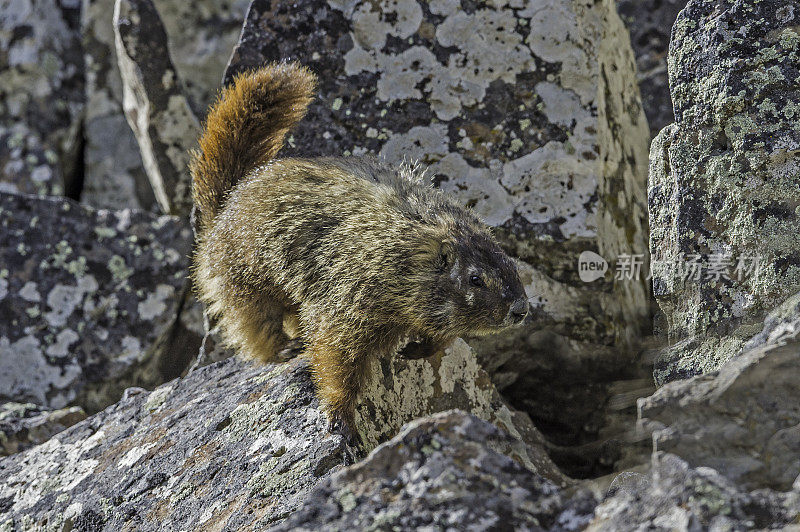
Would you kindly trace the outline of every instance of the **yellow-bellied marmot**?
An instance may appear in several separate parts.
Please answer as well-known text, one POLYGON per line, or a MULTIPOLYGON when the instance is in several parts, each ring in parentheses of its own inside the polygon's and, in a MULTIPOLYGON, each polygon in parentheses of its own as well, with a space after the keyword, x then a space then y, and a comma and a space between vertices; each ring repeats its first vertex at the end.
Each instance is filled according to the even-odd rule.
POLYGON ((524 320, 529 306, 514 263, 500 248, 482 222, 432 187, 423 185, 419 170, 408 165, 395 166, 370 158, 275 158, 289 129, 304 116, 315 86, 315 75, 297 64, 275 64, 238 76, 211 109, 191 165, 198 237, 194 260, 194 280, 210 315, 218 317, 225 341, 245 356, 275 362, 294 336, 301 338, 320 396, 334 422, 352 423, 353 408, 369 358, 393 351, 404 337, 423 338, 421 351, 435 351, 462 334, 488 334, 524 320))

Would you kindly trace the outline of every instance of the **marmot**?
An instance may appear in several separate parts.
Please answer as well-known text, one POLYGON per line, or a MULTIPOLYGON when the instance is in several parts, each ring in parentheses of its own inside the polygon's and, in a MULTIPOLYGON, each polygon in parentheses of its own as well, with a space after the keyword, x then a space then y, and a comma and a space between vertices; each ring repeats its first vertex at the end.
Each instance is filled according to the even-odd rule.
POLYGON ((479 218, 423 182, 421 168, 407 164, 393 165, 371 158, 275 158, 289 129, 304 116, 315 86, 315 75, 295 63, 272 64, 238 76, 212 106, 191 164, 198 236, 192 269, 197 290, 210 315, 218 318, 225 341, 245 356, 268 362, 282 359, 278 354, 288 346, 303 345, 320 397, 332 423, 352 426, 354 405, 369 359, 395 350, 404 337, 420 338, 417 356, 431 354, 464 334, 488 334, 523 321, 528 311, 528 302, 514 262, 501 249, 479 218))

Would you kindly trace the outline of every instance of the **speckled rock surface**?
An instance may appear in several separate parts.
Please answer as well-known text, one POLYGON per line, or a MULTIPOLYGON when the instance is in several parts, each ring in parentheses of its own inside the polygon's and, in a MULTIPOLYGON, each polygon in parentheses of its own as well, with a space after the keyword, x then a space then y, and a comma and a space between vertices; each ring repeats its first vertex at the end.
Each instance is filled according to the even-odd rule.
POLYGON ((499 530, 580 530, 588 521, 596 501, 588 492, 582 491, 568 498, 550 481, 526 469, 496 448, 508 445, 511 438, 492 425, 459 411, 448 411, 414 421, 392 439, 379 447, 360 463, 342 470, 322 482, 310 493, 303 506, 284 522, 271 530, 379 530, 452 529, 499 530))
POLYGON ((713 469, 706 467, 692 468, 677 456, 667 453, 657 453, 653 459, 653 467, 648 482, 638 482, 608 498, 596 508, 593 520, 585 530, 593 532, 601 531, 616 532, 626 530, 663 532, 708 530, 715 531, 784 530, 795 531, 800 517, 800 485, 787 493, 765 489, 750 491, 732 483, 713 469))
POLYGON ((41 526, 61 530, 227 530, 258 529, 287 517, 315 482, 342 463, 345 451, 342 437, 326 434, 326 418, 319 409, 306 366, 298 361, 278 366, 250 366, 232 359, 200 369, 181 380, 170 382, 149 393, 139 389, 130 389, 120 402, 74 426, 40 446, 0 460, 0 525, 5 530, 26 530, 41 526))
POLYGON ((394 436, 404 424, 416 418, 437 412, 456 408, 469 412, 498 426, 514 437, 503 452, 559 485, 566 485, 569 481, 552 462, 544 448, 544 439, 526 414, 509 407, 498 394, 487 373, 480 367, 472 350, 464 341, 459 339, 444 352, 420 360, 407 360, 397 356, 373 361, 369 374, 370 383, 364 387, 359 399, 356 414, 356 427, 367 450, 394 436))
MULTIPOLYGON (((156 199, 150 187, 136 141, 123 112, 123 87, 117 63, 113 22, 114 0, 87 0, 83 2, 82 32, 87 72, 87 110, 84 132, 86 143, 84 155, 85 165, 84 190, 80 201, 92 206, 115 209, 135 207, 157 209, 156 199)), ((218 87, 227 60, 236 41, 247 6, 247 0, 184 2, 161 0, 155 2, 169 37, 171 56, 180 78, 186 83, 189 98, 196 105, 195 113, 202 112, 211 100, 218 87)))
POLYGON ((764 314, 800 289, 800 224, 796 207, 800 197, 800 127, 797 118, 800 107, 800 2, 779 0, 691 0, 676 22, 669 54, 669 74, 677 122, 665 128, 652 143, 649 195, 652 262, 685 261, 683 270, 664 267, 653 276, 654 293, 666 316, 670 345, 656 366, 656 379, 660 383, 713 370, 740 350, 743 341, 759 331, 764 314), (696 262, 708 265, 695 280, 696 271, 688 266, 698 254, 696 262), (754 257, 759 257, 759 268, 748 269, 754 257), (726 270, 728 278, 714 273, 726 270))
POLYGON ((748 489, 765 488, 788 490, 800 473, 800 386, 800 330, 791 335, 786 334, 774 344, 760 347, 742 354, 724 364, 718 371, 665 385, 653 395, 639 400, 639 417, 643 428, 653 433, 654 449, 679 455, 691 465, 713 467, 737 485, 748 489))
POLYGON ((667 55, 672 27, 680 10, 686 5, 687 0, 617 0, 617 8, 621 17, 629 31, 637 65, 637 78, 641 92, 642 102, 651 132, 651 136, 655 137, 662 128, 675 120, 668 84, 667 55))
MULTIPOLYGON (((318 99, 289 141, 283 155, 338 155, 376 153, 395 163, 410 157, 431 167, 435 184, 467 205, 493 227, 508 251, 519 259, 529 298, 553 317, 551 328, 572 349, 593 354, 626 349, 638 336, 641 318, 648 312, 645 280, 613 282, 612 274, 590 285, 579 280, 576 263, 582 250, 594 249, 613 261, 619 254, 646 251, 645 192, 648 129, 638 96, 629 37, 610 0, 577 3, 570 1, 494 2, 491 6, 448 0, 427 3, 302 0, 293 4, 254 0, 226 74, 227 81, 237 72, 272 60, 297 59, 319 75, 318 99)), ((522 367, 516 354, 521 351, 532 360, 572 356, 537 344, 525 345, 529 331, 513 337, 520 351, 503 351, 503 337, 478 345, 479 355, 497 361, 493 371, 529 390, 536 387, 535 363, 522 367)), ((576 381, 551 381, 549 401, 566 401, 576 381)), ((585 430, 579 422, 570 427, 573 437, 585 430)), ((590 401, 600 406, 606 401, 602 394, 590 401)), ((547 426, 564 422, 547 418, 547 426)))
POLYGON ((80 2, 48 0, 2 0, 0 4, 0 190, 44 195, 74 192, 67 189, 77 165, 80 133, 78 125, 84 108, 84 72, 79 30, 80 2))
POLYGON ((183 86, 171 61, 166 32, 153 3, 148 0, 121 0, 116 2, 114 22, 117 58, 123 84, 123 107, 129 123, 137 139, 144 165, 152 188, 162 211, 171 214, 188 216, 192 208, 191 177, 188 170, 189 150, 196 147, 200 125, 184 93, 183 86))
POLYGON ((72 407, 56 410, 47 409, 30 403, 18 403, 9 402, 0 405, 0 456, 10 455, 47 441, 50 437, 79 422, 86 418, 86 413, 79 407, 72 407))
POLYGON ((188 224, 175 218, 133 211, 95 211, 64 199, 48 199, 0 193, 0 368, 0 401, 30 402, 57 409, 74 402, 92 413, 119 399, 124 388, 133 384, 152 387, 178 375, 197 350, 201 337, 190 331, 178 319, 187 283, 188 256, 192 237, 188 224))

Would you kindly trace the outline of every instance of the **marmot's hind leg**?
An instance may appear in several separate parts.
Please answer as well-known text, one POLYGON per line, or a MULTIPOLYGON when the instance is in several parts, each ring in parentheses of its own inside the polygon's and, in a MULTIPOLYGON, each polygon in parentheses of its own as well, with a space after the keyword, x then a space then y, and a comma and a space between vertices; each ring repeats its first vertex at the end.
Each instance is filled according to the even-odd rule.
POLYGON ((244 356, 264 362, 279 362, 287 359, 278 355, 287 345, 290 339, 283 331, 283 318, 286 311, 286 306, 282 300, 267 294, 249 294, 244 296, 240 293, 230 297, 236 300, 228 302, 224 301, 219 302, 226 309, 220 316, 220 320, 226 335, 227 342, 244 356))

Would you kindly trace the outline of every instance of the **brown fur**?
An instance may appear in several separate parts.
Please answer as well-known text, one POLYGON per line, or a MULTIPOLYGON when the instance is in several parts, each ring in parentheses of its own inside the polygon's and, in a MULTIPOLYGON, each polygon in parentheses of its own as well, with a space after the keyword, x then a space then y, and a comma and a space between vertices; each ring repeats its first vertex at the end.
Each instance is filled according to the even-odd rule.
POLYGON ((365 379, 368 359, 392 352, 404 337, 423 338, 417 345, 435 349, 464 334, 487 334, 520 321, 527 311, 527 301, 513 261, 504 254, 479 219, 423 183, 419 171, 406 165, 394 166, 369 158, 274 159, 289 128, 302 117, 311 98, 314 77, 305 69, 293 64, 271 65, 237 78, 212 109, 192 166, 195 195, 201 222, 194 263, 195 284, 210 314, 219 318, 226 341, 247 357, 274 362, 295 335, 303 342, 323 404, 335 418, 351 423, 355 399, 365 379))

